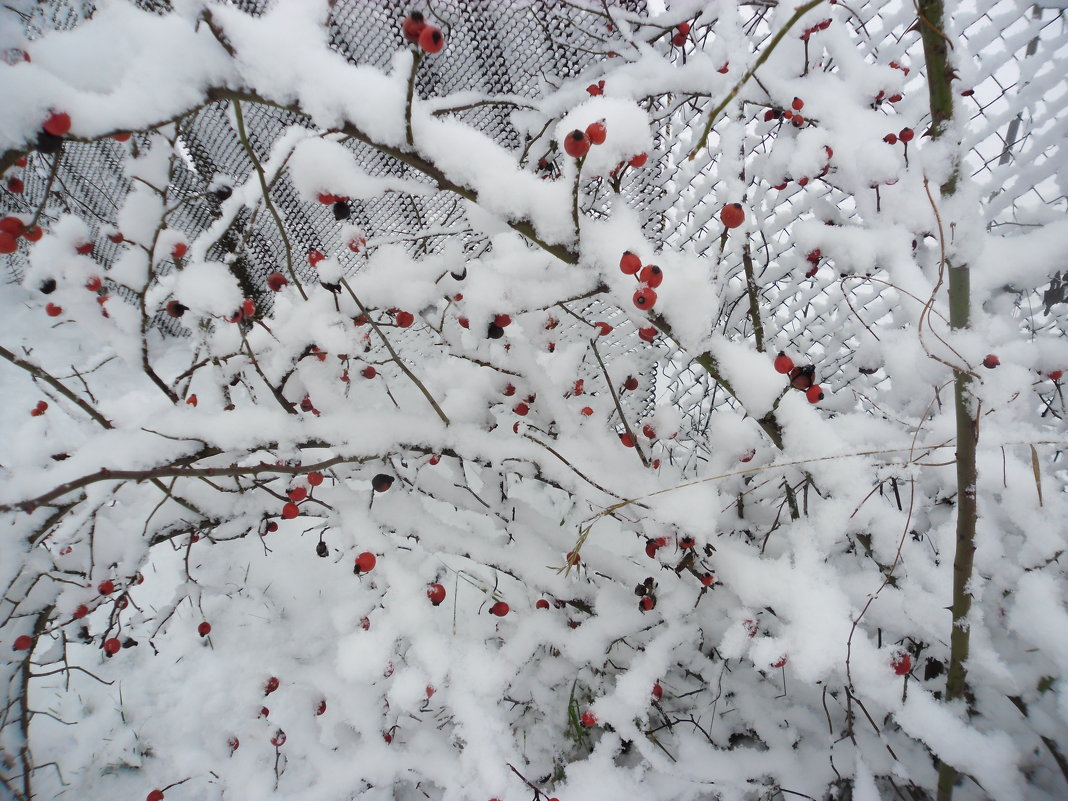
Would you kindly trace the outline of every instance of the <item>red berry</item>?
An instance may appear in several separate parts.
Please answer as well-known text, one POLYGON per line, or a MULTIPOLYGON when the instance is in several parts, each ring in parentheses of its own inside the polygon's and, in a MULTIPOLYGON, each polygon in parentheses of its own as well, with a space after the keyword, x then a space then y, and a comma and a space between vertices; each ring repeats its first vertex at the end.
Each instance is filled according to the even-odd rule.
POLYGON ((0 254, 9 254, 15 252, 18 246, 16 237, 6 231, 0 231, 0 254))
POLYGON ((539 599, 535 605, 536 609, 549 609, 551 604, 545 599, 539 599))
POLYGON ((513 409, 514 413, 520 416, 526 416, 529 412, 529 407, 526 403, 520 402, 513 409))
POLYGON ((13 649, 19 651, 27 651, 31 649, 33 642, 31 637, 27 635, 20 635, 15 639, 13 649))
POLYGON ((355 253, 359 253, 366 245, 366 240, 363 236, 358 236, 349 241, 347 246, 349 250, 355 253))
POLYGON ((662 697, 663 693, 663 689, 659 682, 655 682, 651 691, 651 694, 654 699, 659 701, 662 697))
POLYGON ((356 557, 355 562, 355 572, 360 573, 364 573, 372 571, 377 563, 377 558, 372 552, 363 552, 356 557))
POLYGON ((583 726, 589 728, 596 726, 598 721, 595 715, 591 711, 587 710, 581 714, 580 720, 583 726))
POLYGON ((10 177, 7 182, 7 187, 10 192, 14 194, 19 194, 25 191, 25 185, 22 179, 15 177, 10 177))
POLYGON ((8 216, 0 220, 0 231, 7 233, 16 238, 22 235, 25 229, 24 223, 18 217, 8 216))
POLYGON ((339 201, 339 198, 332 194, 326 193, 318 193, 318 200, 321 204, 328 205, 332 205, 339 201))
POLYGON ((324 254, 315 249, 310 249, 308 253, 308 259, 310 266, 314 267, 325 258, 324 254))
POLYGON ((594 410, 590 406, 586 406, 581 409, 580 413, 584 416, 591 416, 594 414, 594 410))
POLYGON ((246 318, 250 318, 255 315, 256 307, 255 302, 250 298, 245 298, 242 303, 241 310, 243 314, 246 318))
POLYGON ((172 250, 171 255, 173 259, 179 259, 184 257, 188 250, 187 244, 180 242, 175 244, 172 250))
POLYGON ((647 541, 645 548, 646 555, 650 558, 655 558, 657 550, 662 546, 655 540, 651 539, 647 541))
POLYGON ((994 369, 1000 365, 1000 359, 994 354, 988 354, 984 359, 982 363, 985 368, 990 369, 994 369))
POLYGON ((53 303, 48 303, 45 308, 46 314, 51 317, 57 317, 63 313, 63 308, 53 303))
POLYGON ((45 121, 42 127, 48 133, 54 136, 63 136, 69 132, 71 125, 71 120, 69 115, 62 112, 58 112, 50 115, 45 121))
POLYGON ((40 240, 43 236, 43 230, 38 224, 24 230, 23 236, 29 241, 35 242, 40 240))
POLYGON ((83 604, 78 606, 75 610, 73 614, 73 619, 79 619, 83 618, 88 615, 89 611, 88 607, 83 604))
POLYGON ((264 692, 265 696, 271 694, 279 688, 280 684, 279 679, 273 676, 266 681, 264 688, 264 692))
POLYGON ((269 275, 266 282, 269 289, 274 292, 279 292, 282 288, 288 284, 288 280, 281 272, 274 272, 269 275))
POLYGON ((585 133, 591 143, 595 145, 600 145, 605 142, 607 132, 606 125, 601 121, 597 121, 587 126, 585 133))
POLYGON ((278 529, 278 525, 275 521, 271 521, 266 524, 265 529, 267 533, 275 533, 278 529))
POLYGON ((651 309, 655 305, 657 298, 655 291, 649 287, 643 287, 635 292, 632 299, 635 306, 641 309, 651 309))
POLYGON ((324 480, 322 473, 316 471, 312 471, 306 476, 308 484, 314 487, 322 484, 324 480))
MULTIPOLYGON (((906 143, 912 141, 914 137, 914 133, 913 129, 906 127, 901 130, 898 134, 898 137, 901 141, 906 143)), ((900 99, 900 95, 896 97, 900 99)))
POLYGON ((682 549, 692 549, 695 545, 695 538, 688 536, 683 536, 678 541, 678 546, 682 549))
POLYGON ((109 580, 104 580, 97 586, 98 592, 102 595, 108 595, 115 591, 115 585, 113 581, 109 580))
POLYGON ((93 276, 85 283, 85 288, 90 291, 95 292, 101 289, 102 285, 102 281, 98 276, 93 276))
POLYGON ((446 596, 446 591, 443 585, 439 583, 434 583, 429 586, 427 590, 427 596, 433 605, 436 606, 440 605, 444 600, 446 596))
POLYGON ((720 219, 724 226, 729 229, 736 228, 742 225, 745 219, 745 213, 743 207, 738 203, 731 203, 723 206, 720 213, 720 219))
POLYGON ((76 252, 81 255, 90 255, 93 251, 93 247, 92 243, 88 242, 83 242, 76 246, 75 249, 76 252))
POLYGON ((402 27, 402 32, 405 40, 411 43, 415 43, 419 41, 420 35, 426 26, 426 24, 422 13, 418 11, 413 11, 403 20, 402 27))
POLYGON ((277 748, 281 747, 285 743, 287 738, 285 733, 282 729, 278 729, 270 740, 270 743, 277 748))
POLYGON ((204 637, 211 633, 212 627, 210 623, 206 621, 199 623, 197 631, 201 637, 204 637))
POLYGON ((427 54, 434 54, 439 52, 445 47, 445 39, 440 29, 435 26, 426 25, 419 34, 419 45, 427 54))
POLYGON ((296 503, 288 502, 282 507, 281 517, 284 519, 294 519, 299 516, 300 510, 296 503))
POLYGON ((888 133, 882 140, 887 143, 892 145, 896 144, 898 140, 897 135, 893 133, 888 133))
POLYGON ((414 316, 412 313, 405 311, 401 311, 396 314, 395 320, 397 325, 402 328, 410 327, 414 322, 414 316))
POLYGON ((120 142, 124 142, 128 141, 131 137, 131 132, 120 132, 112 135, 113 140, 120 142))
POLYGON ((1048 378, 1054 381, 1058 381, 1062 378, 1063 374, 1063 370, 1055 370, 1048 373, 1048 378))
POLYGON ((624 381, 623 388, 628 391, 633 391, 637 389, 639 385, 638 379, 632 376, 628 376, 624 381))
POLYGON ((640 328, 638 334, 640 339, 646 342, 653 342, 657 334, 657 328, 654 326, 640 328))
POLYGON ((117 653, 121 650, 121 643, 117 638, 113 637, 106 640, 103 645, 103 649, 107 655, 111 656, 117 653))
POLYGON ((776 662, 772 663, 771 668, 783 668, 788 661, 788 657, 784 655, 779 658, 776 662))
POLYGON ((373 490, 380 493, 389 490, 394 481, 393 477, 386 474, 377 474, 372 480, 372 486, 373 490))
POLYGON ((235 736, 231 736, 228 740, 228 744, 230 748, 231 754, 239 748, 240 744, 239 739, 235 736))
POLYGON ((674 46, 679 47, 684 46, 687 40, 687 34, 679 31, 672 35, 671 41, 674 46))
POLYGON ((146 801, 163 801, 164 797, 164 793, 158 789, 153 789, 146 797, 146 801))
POLYGON ((513 319, 507 314, 498 314, 494 316, 494 324, 501 328, 509 327, 513 319))
POLYGON ((639 609, 644 612, 650 611, 655 608, 656 602, 655 596, 651 595, 646 595, 639 600, 639 609))
POLYGON ((647 438, 655 440, 657 435, 655 429, 652 425, 648 424, 644 424, 642 429, 643 433, 647 438))
POLYGON ((194 392, 193 394, 189 395, 185 402, 187 405, 191 405, 195 408, 198 404, 198 400, 197 396, 194 392))
POLYGON ((806 398, 810 403, 815 404, 824 399, 824 394, 821 388, 818 384, 814 384, 806 390, 806 398))
POLYGON ((706 587, 710 586, 715 583, 715 575, 710 573, 706 573, 700 577, 700 583, 706 587))
POLYGON ((465 329, 469 329, 470 325, 468 318, 462 316, 457 318, 457 321, 460 326, 465 329))
POLYGON ((510 609, 509 605, 503 601, 497 601, 490 607, 490 613, 499 617, 504 617, 509 613, 510 609))
POLYGON ((663 271, 656 265, 647 265, 639 272, 638 280, 652 288, 659 287, 663 280, 663 271))
POLYGON ((291 489, 286 493, 289 499, 295 503, 298 503, 306 498, 308 493, 305 487, 298 486, 291 489))
POLYGON ((781 374, 787 374, 795 367, 793 360, 784 353, 781 350, 774 361, 774 369, 781 374))
POLYGON ((633 168, 637 169, 642 167, 646 164, 648 157, 647 153, 641 153, 631 158, 628 163, 633 168))
POLYGON ((589 138, 586 133, 576 128, 565 137, 563 145, 565 152, 570 156, 574 158, 579 158, 583 157, 588 153, 591 143, 589 138))
POLYGON ((593 324, 599 329, 599 336, 607 336, 613 330, 613 326, 605 322, 597 322, 593 324))
POLYGON ((900 676, 907 675, 911 669, 911 656, 906 651, 895 655, 891 662, 891 666, 896 674, 900 676))
POLYGON ((794 97, 791 103, 791 108, 796 111, 800 111, 804 106, 804 101, 798 97, 794 97))
POLYGON ((586 89, 589 95, 596 96, 603 95, 603 86, 604 82, 602 81, 597 84, 593 84, 589 85, 586 89))
POLYGON ((690 32, 691 26, 689 22, 685 21, 676 26, 676 31, 685 35, 690 32))
POLYGON ((327 703, 325 699, 322 699, 318 704, 315 711, 315 716, 320 716, 324 714, 327 708, 327 703))
MULTIPOLYGON (((902 101, 903 97, 900 93, 896 93, 891 95, 887 98, 888 102, 892 103, 896 103, 902 101)), ((902 137, 903 141, 907 141, 909 140, 904 140, 902 137)))
POLYGON ((639 272, 642 267, 641 260, 637 255, 630 251, 624 251, 620 261, 620 270, 625 274, 631 275, 639 272))
POLYGON ((634 441, 632 437, 629 433, 624 433, 619 435, 620 440, 622 444, 626 447, 634 447, 634 441))

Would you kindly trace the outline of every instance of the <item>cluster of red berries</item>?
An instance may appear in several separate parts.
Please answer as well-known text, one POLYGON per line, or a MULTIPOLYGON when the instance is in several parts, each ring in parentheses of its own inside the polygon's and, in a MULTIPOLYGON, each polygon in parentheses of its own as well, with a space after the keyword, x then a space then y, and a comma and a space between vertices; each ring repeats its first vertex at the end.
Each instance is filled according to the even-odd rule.
MULTIPOLYGON (((624 251, 620 261, 620 270, 625 274, 635 276, 639 285, 632 298, 634 305, 640 309, 647 310, 654 308, 657 299, 655 289, 662 283, 664 275, 661 269, 656 265, 642 265, 641 260, 637 255, 630 251, 624 251)), ((652 333, 646 333, 642 338, 648 337, 649 342, 655 335, 655 327, 652 333)))
POLYGON ((599 96, 604 94, 605 80, 601 80, 594 84, 589 85, 586 90, 590 96, 599 96))
MULTIPOLYGON (((816 177, 821 178, 829 172, 834 152, 830 146, 826 145, 823 147, 827 160, 822 169, 816 177)), ((777 191, 781 191, 785 190, 792 179, 786 176, 780 184, 773 186, 777 191)), ((803 176, 796 181, 800 187, 804 187, 810 182, 810 178, 803 176)), ((767 115, 771 113, 770 111, 765 115, 765 119, 770 119, 767 115)))
MULTIPOLYGON (((281 515, 282 519, 293 519, 299 516, 300 510, 298 505, 310 497, 309 490, 301 484, 290 487, 286 494, 289 500, 282 508, 281 515)), ((323 475, 315 470, 307 474, 306 481, 313 489, 323 483, 324 479, 323 475)), ((268 531, 277 530, 277 524, 268 524, 268 531), (270 525, 274 525, 274 529, 270 529, 270 525)))
POLYGON ((584 158, 592 145, 601 145, 606 141, 607 129, 604 120, 599 120, 588 125, 585 130, 575 129, 565 137, 563 145, 565 152, 570 156, 577 159, 584 158))
POLYGON ((430 55, 440 52, 444 47, 445 39, 440 29, 435 26, 427 24, 423 14, 418 11, 411 11, 404 19, 402 23, 402 32, 405 40, 413 44, 417 43, 422 50, 430 55))
POLYGON ((763 117, 764 121, 781 120, 788 120, 795 128, 802 128, 806 121, 804 117, 800 112, 804 106, 804 101, 798 97, 794 97, 791 103, 791 108, 787 109, 774 108, 770 108, 766 110, 763 117))
POLYGON ((9 216, 0 220, 0 254, 9 254, 16 251, 18 238, 22 237, 31 242, 35 242, 41 239, 43 235, 43 231, 37 224, 27 228, 20 218, 9 216))
POLYGON ((35 417, 38 416, 42 416, 48 408, 48 404, 45 400, 40 400, 30 412, 30 415, 35 417))
POLYGON ((888 144, 894 145, 899 141, 906 145, 913 140, 915 134, 914 130, 908 127, 904 127, 899 133, 888 133, 882 140, 888 144))
POLYGON ((691 26, 689 22, 684 21, 676 26, 676 30, 671 39, 672 45, 678 47, 684 46, 688 38, 691 28, 691 26))
POLYGON ((793 388, 804 391, 809 402, 815 404, 824 399, 824 393, 819 384, 815 383, 815 369, 814 365, 796 366, 791 358, 781 351, 774 360, 774 369, 781 374, 788 375, 793 388))
POLYGON ((831 18, 823 21, 805 29, 801 35, 800 39, 807 42, 813 33, 828 29, 832 22, 831 18))

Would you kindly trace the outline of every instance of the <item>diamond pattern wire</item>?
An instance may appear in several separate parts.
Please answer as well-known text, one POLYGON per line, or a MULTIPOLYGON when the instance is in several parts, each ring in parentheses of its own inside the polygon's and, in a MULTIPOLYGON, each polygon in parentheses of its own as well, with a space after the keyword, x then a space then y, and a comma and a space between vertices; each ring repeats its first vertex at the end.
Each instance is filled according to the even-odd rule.
MULTIPOLYGON (((958 99, 965 123, 966 171, 985 193, 985 214, 990 228, 1009 235, 1068 211, 1063 146, 1068 113, 1068 44, 1062 11, 1005 0, 991 0, 979 8, 955 7, 952 35, 964 42, 958 85, 973 91, 958 99)), ((820 379, 840 391, 875 394, 885 377, 856 353, 863 326, 887 316, 903 299, 878 270, 867 280, 839 264, 803 279, 808 265, 789 237, 793 223, 816 214, 843 224, 857 215, 852 199, 828 182, 776 191, 757 175, 751 177, 746 201, 764 220, 761 237, 751 243, 768 347, 835 358, 819 364, 820 379)), ((425 98, 468 90, 533 97, 546 87, 582 73, 593 75, 610 47, 595 31, 600 5, 551 0, 486 4, 477 0, 437 0, 426 13, 449 37, 449 59, 427 59, 419 73, 417 92, 425 98)), ((768 126, 747 122, 744 153, 719 154, 715 141, 691 163, 686 157, 715 98, 649 97, 649 113, 657 120, 655 164, 624 179, 621 193, 641 213, 648 237, 704 256, 718 256, 719 175, 734 174, 761 154, 768 126)), ((2 211, 32 215, 52 187, 44 219, 64 211, 80 215, 90 227, 97 260, 106 270, 121 250, 99 234, 113 224, 129 185, 121 170, 122 144, 102 141, 67 144, 53 179, 53 157, 32 153, 25 171, 26 192, 0 195, 2 211)), ((230 105, 213 103, 180 124, 185 163, 175 171, 170 191, 182 202, 170 222, 193 238, 217 221, 220 203, 208 190, 246 181, 253 167, 237 135, 230 105)), ((609 360, 639 355, 645 370, 658 372, 657 387, 628 398, 628 409, 643 417, 657 397, 668 399, 686 415, 696 445, 714 407, 731 401, 669 345, 643 346, 620 311, 595 300, 586 306, 587 317, 620 325, 601 345, 609 360)), ((447 237, 407 238, 419 228, 457 229, 468 254, 489 246, 467 231, 455 199, 441 193, 423 199, 391 193, 352 205, 352 219, 369 237, 401 239, 409 249, 439 250, 447 237)), ((334 0, 328 20, 330 46, 352 62, 385 67, 403 43, 397 22, 404 10, 394 0, 334 0)), ((883 63, 895 61, 912 68, 905 92, 924 93, 923 60, 911 5, 869 1, 850 4, 853 14, 836 17, 883 63)), ((257 303, 270 305, 263 279, 284 263, 285 242, 263 206, 238 216, 208 256, 230 259, 257 303)), ((314 277, 304 255, 309 247, 337 250, 340 227, 328 207, 302 202, 285 174, 271 186, 271 196, 290 233, 295 265, 303 278, 314 277)), ((752 338, 741 254, 728 247, 719 269, 723 300, 716 329, 732 338, 752 338)), ((1006 290, 1022 325, 1034 330, 1068 331, 1068 315, 1059 278, 1040 292, 1006 290)), ((262 163, 282 131, 308 122, 280 109, 243 106, 250 143, 262 163)), ((25 25, 27 37, 72 27, 94 10, 89 0, 52 0, 34 5, 25 25)), ((521 151, 525 143, 511 123, 508 106, 484 105, 456 114, 506 146, 521 151)), ((421 180, 409 168, 360 143, 347 142, 367 173, 421 180)), ((769 2, 742 6, 743 24, 757 48, 770 37, 769 2)), ((590 183, 582 206, 595 216, 607 211, 604 189, 590 183)), ((261 13, 267 0, 231 0, 246 13, 261 13)), ((139 7, 162 13, 170 7, 166 0, 138 0, 139 7)), ((410 330, 401 342, 419 350, 430 341, 410 330)), ((645 0, 621 0, 612 6, 641 14, 645 0)), ((182 327, 161 314, 156 322, 169 333, 181 334, 182 327)), ((9 280, 19 280, 22 268, 17 258, 11 260, 9 280)), ((560 321, 568 336, 586 336, 567 320, 560 321)), ((600 369, 586 362, 581 375, 593 378, 600 369)), ((359 258, 346 255, 346 269, 358 269, 359 258)), ((710 25, 699 36, 715 37, 710 25)))

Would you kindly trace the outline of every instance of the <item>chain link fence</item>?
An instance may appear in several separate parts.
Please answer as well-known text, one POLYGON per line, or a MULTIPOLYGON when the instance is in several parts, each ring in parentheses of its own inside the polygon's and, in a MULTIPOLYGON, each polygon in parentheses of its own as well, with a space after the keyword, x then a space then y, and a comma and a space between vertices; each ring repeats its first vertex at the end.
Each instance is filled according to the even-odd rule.
MULTIPOLYGON (((960 52, 958 104, 966 115, 964 172, 982 189, 986 223, 1007 237, 1068 211, 1064 146, 1068 107, 1065 102, 1068 47, 1062 5, 999 0, 953 9, 951 39, 960 52)), ((796 222, 810 218, 845 226, 858 214, 853 198, 835 185, 833 172, 800 187, 794 175, 787 185, 768 183, 784 177, 748 173, 746 204, 762 216, 758 234, 748 243, 768 350, 787 348, 819 359, 819 379, 838 393, 852 390, 858 398, 875 396, 886 377, 876 362, 856 354, 865 328, 909 301, 880 272, 822 260, 818 271, 790 234, 796 222)), ((746 104, 735 119, 745 127, 740 152, 724 153, 716 134, 692 162, 686 157, 717 98, 657 96, 643 102, 656 126, 650 168, 626 172, 620 189, 625 200, 640 212, 649 239, 718 261, 723 300, 715 330, 733 338, 753 338, 742 249, 722 246, 716 214, 723 202, 720 179, 761 161, 775 125, 746 104)), ((449 59, 427 59, 418 75, 417 91, 424 99, 467 90, 532 98, 574 76, 596 75, 612 48, 603 5, 556 0, 500 3, 440 0, 426 10, 448 35, 449 59)), ((411 252, 434 252, 453 236, 471 256, 491 246, 465 224, 463 207, 452 194, 440 192, 420 197, 395 192, 351 203, 351 218, 338 222, 330 206, 302 201, 284 170, 271 187, 271 197, 285 223, 300 278, 315 279, 304 255, 311 248, 338 254, 347 272, 359 271, 363 256, 349 253, 340 238, 343 225, 357 225, 371 241, 402 241, 411 252)), ((43 204, 45 221, 65 211, 85 219, 93 233, 94 257, 106 271, 122 249, 105 238, 130 187, 121 167, 124 147, 144 147, 148 139, 137 134, 129 145, 107 140, 66 144, 58 167, 51 156, 33 153, 22 172, 26 191, 0 195, 2 213, 32 214, 43 204)), ((181 202, 170 223, 193 239, 220 216, 220 187, 246 182, 254 169, 227 103, 214 103, 178 122, 183 159, 174 161, 170 191, 181 202)), ((624 357, 658 375, 657 388, 628 396, 628 409, 644 416, 657 398, 668 398, 690 423, 679 444, 698 447, 714 407, 732 400, 669 342, 646 347, 623 311, 594 300, 585 308, 590 317, 617 325, 602 347, 609 360, 624 357)), ((914 8, 908 3, 860 2, 826 7, 872 58, 907 69, 903 93, 910 110, 926 109, 926 84, 914 8)), ((335 0, 328 21, 330 46, 351 62, 384 67, 404 43, 398 22, 404 10, 389 0, 335 0)), ((263 206, 240 213, 208 257, 228 260, 257 304, 270 307, 265 277, 283 266, 286 243, 263 206)), ((1021 323, 1034 331, 1068 329, 1064 283, 1059 275, 1042 291, 1015 291, 1007 270, 1005 290, 1021 323)), ((554 151, 535 152, 511 123, 511 107, 490 103, 459 112, 457 116, 533 162, 555 159, 554 151)), ((53 0, 32 5, 21 19, 27 39, 76 25, 95 10, 89 0, 53 0)), ((244 104, 248 144, 262 162, 285 129, 310 122, 280 109, 244 104)), ((350 139, 347 145, 368 175, 427 180, 386 154, 350 139)), ((772 1, 741 4, 742 26, 758 50, 772 34, 772 1)), ((584 186, 583 209, 595 217, 607 211, 607 188, 597 181, 584 186)), ((716 21, 701 17, 694 34, 708 53, 716 48, 716 21)), ((930 117, 909 118, 884 99, 889 129, 907 118, 921 135, 930 117)), ((415 357, 431 340, 412 329, 398 341, 415 357)), ((612 3, 618 13, 644 15, 645 0, 612 3)), ((10 280, 21 279, 24 250, 6 262, 10 280)), ((265 0, 234 0, 250 15, 263 12, 265 0)), ((140 0, 139 7, 162 13, 170 9, 166 0, 140 0)), ((161 313, 155 323, 176 336, 182 327, 161 313)), ((580 336, 573 321, 564 320, 561 337, 580 336)), ((812 70, 836 68, 832 60, 813 58, 812 70)), ((597 375, 597 364, 585 363, 584 375, 597 375)), ((685 62, 685 50, 672 47, 673 57, 685 62)))

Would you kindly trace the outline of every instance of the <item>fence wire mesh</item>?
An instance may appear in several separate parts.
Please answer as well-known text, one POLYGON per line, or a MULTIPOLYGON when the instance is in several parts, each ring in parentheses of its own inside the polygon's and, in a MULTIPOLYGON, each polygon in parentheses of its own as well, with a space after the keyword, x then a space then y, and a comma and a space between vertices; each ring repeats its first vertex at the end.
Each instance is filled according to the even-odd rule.
MULTIPOLYGON (((714 135, 693 162, 687 157, 716 98, 659 96, 645 98, 657 142, 650 169, 627 172, 620 189, 625 201, 641 213, 646 234, 656 243, 689 250, 715 262, 723 300, 715 329, 732 338, 753 338, 744 259, 751 259, 767 346, 822 356, 819 380, 873 405, 886 375, 863 346, 864 328, 894 318, 896 308, 909 301, 878 266, 822 262, 817 272, 790 234, 795 223, 812 218, 841 226, 857 215, 854 197, 836 186, 833 173, 799 186, 796 176, 776 175, 767 155, 769 137, 782 121, 769 123, 745 106, 739 112, 745 136, 728 147, 714 135), (746 202, 761 215, 760 234, 743 249, 722 245, 715 216, 722 202, 721 181, 748 169, 746 202)), ((1065 145, 1068 45, 1062 8, 1013 0, 984 0, 955 7, 948 36, 960 52, 957 101, 966 112, 964 170, 982 191, 986 225, 1008 237, 1068 211, 1065 145)), ((416 87, 423 99, 466 90, 531 98, 575 75, 596 79, 610 55, 604 4, 549 0, 503 3, 439 0, 431 10, 449 38, 450 59, 426 61, 416 87)), ((329 206, 304 202, 284 171, 269 188, 285 227, 301 279, 315 278, 303 254, 313 248, 341 254, 346 272, 359 271, 362 257, 345 249, 341 226, 356 224, 370 240, 402 242, 411 252, 434 252, 455 237, 469 256, 491 246, 466 224, 462 204, 445 191, 421 197, 393 192, 351 204, 351 218, 337 221, 329 206)), ((244 183, 254 171, 247 148, 263 163, 287 128, 311 123, 285 110, 245 104, 247 145, 241 141, 229 103, 214 103, 179 121, 181 159, 174 160, 170 190, 179 204, 170 223, 194 238, 218 220, 222 187, 244 183)), ((94 257, 106 273, 122 250, 107 239, 131 183, 122 170, 123 147, 145 147, 146 138, 136 134, 130 145, 107 140, 67 143, 59 160, 34 152, 22 172, 26 191, 0 195, 3 213, 77 214, 93 233, 94 257)), ((648 412, 656 397, 668 398, 690 423, 679 444, 698 449, 714 407, 733 402, 669 342, 643 348, 625 313, 597 299, 586 308, 617 328, 602 346, 609 360, 625 357, 658 375, 657 388, 628 398, 628 409, 648 412)), ((912 110, 919 134, 929 122, 922 50, 914 32, 915 10, 910 3, 858 2, 833 11, 867 55, 905 68, 904 104, 878 100, 892 127, 901 109, 912 110)), ((385 67, 403 42, 397 22, 402 10, 391 0, 335 0, 328 19, 330 47, 353 63, 385 67)), ((263 206, 240 213, 208 256, 230 260, 248 292, 267 308, 272 300, 264 278, 282 266, 287 243, 263 206)), ((1040 291, 1016 291, 1007 269, 1004 291, 1013 313, 1029 330, 1068 330, 1065 285, 1059 274, 1040 291)), ((461 111, 457 116, 534 163, 557 154, 534 151, 512 124, 509 106, 488 104, 461 111)), ((72 28, 95 12, 90 0, 52 0, 29 6, 21 20, 30 40, 49 30, 72 28)), ((347 144, 367 174, 425 181, 417 172, 378 150, 351 140, 347 144)), ((742 26, 758 51, 773 33, 772 2, 741 3, 742 26)), ((583 210, 594 216, 608 212, 607 188, 597 181, 584 186, 583 210)), ((399 340, 410 358, 436 343, 413 330, 399 340)), ((703 19, 695 34, 707 53, 716 49, 716 24, 703 19)), ((833 57, 814 48, 808 70, 836 70, 833 57)), ((609 3, 614 11, 643 16, 645 0, 609 3)), ((9 279, 22 278, 25 250, 8 261, 9 279)), ((263 13, 265 0, 233 0, 248 14, 263 13)), ((171 7, 165 0, 140 0, 139 7, 164 14, 171 7)), ((155 323, 173 335, 182 335, 182 327, 161 313, 155 323)), ((598 366, 585 362, 579 373, 594 375, 598 366)), ((682 50, 671 51, 680 62, 687 58, 682 50)), ((574 323, 564 320, 561 338, 574 323)))

